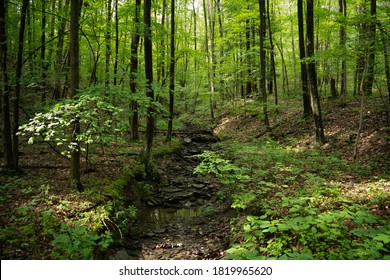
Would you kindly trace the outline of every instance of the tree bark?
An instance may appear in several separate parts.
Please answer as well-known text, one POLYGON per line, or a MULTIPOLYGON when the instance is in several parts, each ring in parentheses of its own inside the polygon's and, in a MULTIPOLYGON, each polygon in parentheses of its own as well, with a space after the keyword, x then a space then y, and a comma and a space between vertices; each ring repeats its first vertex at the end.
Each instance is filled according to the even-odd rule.
POLYGON ((21 13, 21 19, 19 33, 19 37, 17 57, 16 70, 15 83, 16 81, 15 90, 15 95, 13 99, 13 107, 14 111, 13 120, 13 169, 18 171, 19 165, 19 140, 17 135, 19 128, 19 115, 20 93, 21 87, 20 83, 21 79, 23 62, 23 57, 24 39, 26 20, 26 16, 29 4, 29 0, 23 0, 22 8, 21 13))
POLYGON ((263 106, 264 124, 266 128, 266 131, 270 132, 271 130, 270 124, 269 121, 267 103, 266 80, 266 68, 265 49, 266 23, 266 16, 265 11, 266 13, 265 4, 266 6, 265 0, 259 0, 260 22, 260 88, 262 95, 263 106))
MULTIPOLYGON (((138 62, 138 48, 140 39, 139 28, 140 21, 139 16, 140 12, 141 0, 136 0, 134 20, 134 31, 132 37, 131 45, 130 78, 130 87, 131 93, 134 97, 137 93, 137 84, 138 62)), ((139 139, 139 129, 138 118, 139 120, 138 111, 138 102, 132 99, 131 104, 132 115, 131 120, 131 136, 133 140, 139 139)))
POLYGON ((107 87, 110 83, 110 69, 111 49, 111 30, 112 10, 112 0, 108 0, 107 3, 106 25, 105 43, 106 47, 106 54, 105 73, 105 84, 107 87))
POLYGON ((172 137, 173 121, 174 108, 175 74, 175 0, 171 0, 171 23, 170 46, 170 71, 169 94, 169 114, 168 129, 166 139, 166 141, 170 142, 172 137))
POLYGON ((273 40, 273 35, 272 31, 271 26, 270 14, 269 1, 267 1, 267 17, 268 29, 270 48, 270 63, 271 73, 274 89, 275 105, 278 105, 278 94, 276 77, 276 73, 275 56, 275 50, 273 40))
POLYGON ((386 81, 388 94, 389 102, 389 106, 390 104, 390 67, 389 62, 388 47, 386 41, 385 32, 380 22, 377 23, 381 34, 382 45, 384 57, 385 67, 386 81))
POLYGON ((40 57, 41 63, 41 74, 42 80, 41 89, 42 87, 41 99, 43 102, 46 98, 46 78, 47 64, 45 60, 46 58, 46 30, 45 32, 46 26, 46 1, 42 1, 42 9, 41 34, 41 53, 40 57))
POLYGON ((118 5, 118 0, 115 0, 115 53, 114 70, 114 74, 113 85, 115 86, 117 85, 118 65, 119 46, 119 24, 118 5))
POLYGON ((325 139, 323 127, 321 109, 320 105, 320 101, 318 92, 317 79, 316 68, 314 58, 314 7, 313 0, 307 0, 307 15, 306 19, 307 37, 307 47, 308 69, 310 89, 311 105, 312 107, 315 126, 316 136, 316 141, 318 145, 322 145, 325 143, 325 139))
MULTIPOLYGON (((70 61, 69 78, 70 78, 69 85, 69 97, 72 98, 74 97, 79 89, 80 78, 79 71, 79 26, 80 4, 80 0, 71 0, 70 25, 70 50, 69 57, 70 61)), ((81 183, 80 150, 80 144, 77 137, 80 133, 80 123, 77 117, 73 120, 71 136, 71 141, 76 145, 72 148, 71 155, 71 164, 70 168, 71 172, 71 186, 81 192, 85 189, 81 183)))
POLYGON ((214 0, 209 0, 208 5, 209 11, 208 15, 209 19, 210 44, 210 61, 211 65, 210 70, 210 87, 211 91, 209 96, 210 114, 211 119, 213 120, 215 116, 214 115, 214 109, 215 81, 216 64, 215 53, 215 7, 214 0))
POLYGON ((151 22, 151 0, 145 0, 144 3, 144 52, 145 66, 146 88, 146 94, 149 99, 148 111, 147 116, 146 139, 146 147, 144 156, 143 161, 144 159, 145 170, 148 177, 150 177, 152 173, 151 159, 151 155, 154 135, 154 117, 155 113, 154 104, 153 76, 153 64, 152 45, 151 22))
MULTIPOLYGON (((53 92, 53 99, 57 99, 61 98, 62 93, 61 95, 62 74, 64 46, 64 34, 66 26, 66 19, 64 18, 60 18, 61 22, 58 31, 59 38, 58 39, 56 58, 55 67, 55 84, 53 92)), ((60 5, 62 4, 62 0, 60 0, 59 3, 59 9, 63 9, 63 10, 67 11, 69 6, 70 0, 66 0, 64 6, 60 5)))
POLYGON ((372 90, 374 79, 375 62, 376 34, 376 9, 377 3, 376 5, 376 0, 370 0, 370 19, 368 29, 368 45, 367 54, 368 52, 367 59, 367 73, 363 89, 366 95, 370 95, 372 94, 372 90))
POLYGON ((340 47, 343 53, 343 56, 341 64, 341 84, 340 92, 342 103, 340 104, 344 107, 346 106, 346 102, 347 80, 347 73, 346 52, 346 23, 347 9, 346 0, 339 0, 339 11, 341 15, 343 18, 343 20, 340 27, 340 47))
POLYGON ((8 58, 7 49, 6 20, 7 10, 6 0, 0 0, 0 55, 2 86, 1 90, 2 100, 1 106, 2 120, 2 128, 3 150, 4 166, 6 171, 12 171, 13 167, 12 140, 11 130, 10 107, 9 88, 9 84, 7 68, 7 56, 8 58))
POLYGON ((303 102, 303 115, 305 119, 312 114, 312 110, 310 102, 310 98, 308 84, 308 76, 306 62, 305 63, 306 55, 305 45, 304 28, 304 20, 303 5, 302 0, 298 0, 298 22, 299 42, 300 58, 301 78, 301 82, 303 102))

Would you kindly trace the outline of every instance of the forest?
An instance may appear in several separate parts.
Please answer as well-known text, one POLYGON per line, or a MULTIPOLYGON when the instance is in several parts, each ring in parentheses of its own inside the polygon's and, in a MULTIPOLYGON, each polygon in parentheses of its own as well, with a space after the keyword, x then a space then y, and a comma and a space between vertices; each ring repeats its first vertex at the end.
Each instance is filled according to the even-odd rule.
POLYGON ((390 2, 386 0, 143 0, 0 0, 0 140, 2 144, 0 171, 0 259, 61 259, 148 260, 152 259, 221 260, 389 260, 390 253, 390 2))

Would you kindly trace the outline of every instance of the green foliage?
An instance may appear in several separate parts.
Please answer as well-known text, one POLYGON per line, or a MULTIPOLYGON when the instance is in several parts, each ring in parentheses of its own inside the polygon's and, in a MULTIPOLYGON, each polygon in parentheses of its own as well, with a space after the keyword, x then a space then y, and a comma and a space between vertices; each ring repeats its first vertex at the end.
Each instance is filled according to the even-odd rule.
POLYGON ((252 181, 252 178, 246 174, 246 170, 232 163, 228 160, 221 158, 217 153, 210 151, 204 151, 201 155, 195 155, 203 161, 195 168, 194 173, 211 174, 215 174, 222 184, 228 185, 232 187, 234 193, 232 196, 233 202, 231 206, 233 208, 245 209, 257 198, 258 194, 262 192, 265 188, 257 188, 253 189, 245 188, 244 184, 252 181))
POLYGON ((328 155, 319 150, 295 150, 270 140, 248 144, 236 143, 222 144, 227 156, 235 161, 217 159, 214 153, 205 155, 206 162, 201 164, 200 169, 203 173, 213 173, 230 183, 235 182, 234 186, 239 185, 239 180, 233 179, 238 169, 245 174, 251 169, 250 181, 241 183, 241 187, 231 189, 234 201, 232 206, 246 211, 247 218, 244 223, 233 227, 234 243, 227 252, 227 259, 388 259, 390 254, 389 239, 389 223, 378 215, 371 214, 368 201, 374 206, 388 200, 388 194, 382 190, 389 182, 380 178, 361 187, 363 193, 359 194, 360 190, 347 194, 342 181, 332 179, 347 174, 363 174, 364 167, 357 165, 351 167, 336 154, 328 155), (261 215, 247 215, 252 211, 261 215), (225 169, 229 170, 227 174, 220 171, 225 169), (224 166, 218 169, 218 164, 224 166))
POLYGON ((212 174, 216 175, 218 179, 220 179, 221 183, 226 184, 238 184, 247 182, 251 181, 251 178, 245 174, 245 170, 232 163, 228 160, 222 158, 215 152, 209 151, 205 151, 201 154, 195 156, 203 160, 195 169, 194 173, 208 174, 212 174))
MULTIPOLYGON (((82 128, 80 134, 76 135, 78 141, 85 144, 89 144, 96 142, 107 144, 120 140, 114 134, 125 132, 128 122, 124 114, 126 108, 114 104, 111 96, 106 92, 102 86, 91 87, 79 92, 75 98, 71 99, 65 99, 51 107, 46 113, 38 113, 28 123, 21 126, 19 134, 29 136, 28 144, 32 144, 42 138, 44 141, 53 142, 58 146, 64 146, 63 154, 69 157, 71 152, 77 145, 72 140, 70 136, 69 129, 75 121, 79 121, 82 128)), ((124 97, 123 93, 117 97, 124 97)), ((118 93, 118 89, 116 92, 110 92, 113 94, 118 93)), ((121 102, 127 103, 122 98, 121 102)))
POLYGON ((88 232, 86 227, 76 227, 72 228, 67 225, 63 224, 61 227, 60 234, 55 235, 54 240, 50 243, 53 247, 52 257, 55 259, 68 259, 72 260, 83 259, 93 259, 93 253, 95 248, 99 247, 103 248, 107 248, 112 241, 111 233, 107 231, 104 233, 99 235, 88 232))
POLYGON ((356 212, 335 210, 319 213, 317 209, 307 209, 312 215, 273 219, 268 219, 267 215, 259 216, 249 216, 243 226, 245 243, 234 245, 228 252, 228 259, 248 259, 248 256, 270 259, 374 259, 387 258, 390 252, 389 224, 385 225, 375 216, 363 211, 356 212))

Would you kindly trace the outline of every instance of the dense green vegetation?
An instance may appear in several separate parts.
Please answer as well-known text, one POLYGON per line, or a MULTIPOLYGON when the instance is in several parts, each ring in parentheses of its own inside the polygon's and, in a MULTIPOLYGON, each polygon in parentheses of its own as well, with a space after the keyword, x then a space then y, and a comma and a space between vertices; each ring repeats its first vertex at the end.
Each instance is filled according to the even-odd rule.
POLYGON ((194 156, 202 161, 193 172, 218 179, 218 191, 202 209, 205 217, 218 213, 219 209, 232 208, 234 212, 223 256, 228 259, 390 259, 389 193, 390 189, 390 68, 388 55, 390 39, 390 3, 384 0, 320 1, 249 0, 103 1, 58 0, 14 1, 0 0, 0 54, 1 88, 0 94, 2 158, 0 183, 1 259, 84 259, 105 258, 111 248, 124 246, 140 209, 153 201, 160 187, 170 183, 163 179, 165 162, 181 151, 200 130, 212 130, 219 140, 211 149, 194 156))

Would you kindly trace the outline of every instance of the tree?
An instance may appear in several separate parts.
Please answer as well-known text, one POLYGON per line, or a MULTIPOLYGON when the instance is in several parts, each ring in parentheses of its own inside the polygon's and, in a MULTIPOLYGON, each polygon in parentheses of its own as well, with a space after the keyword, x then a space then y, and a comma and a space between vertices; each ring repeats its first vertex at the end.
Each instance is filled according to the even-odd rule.
MULTIPOLYGON (((134 26, 134 30, 132 36, 131 46, 130 61, 130 90, 134 97, 137 93, 137 84, 138 62, 138 49, 140 38, 139 29, 139 25, 140 21, 139 16, 141 0, 136 0, 135 3, 134 26)), ((131 118, 131 131, 132 139, 135 140, 139 139, 138 122, 138 103, 133 99, 131 102, 132 117, 131 118)))
POLYGON ((210 70, 210 100, 209 98, 210 104, 210 116, 213 121, 214 117, 214 108, 215 82, 216 68, 215 47, 215 5, 214 0, 209 0, 208 2, 208 6, 209 14, 208 12, 209 27, 210 37, 209 35, 210 43, 210 49, 209 47, 210 55, 210 61, 211 65, 210 70))
MULTIPOLYGON (((269 1, 267 1, 267 19, 268 29, 270 49, 270 64, 271 72, 270 85, 271 83, 270 89, 271 91, 272 89, 272 83, 274 87, 275 104, 277 105, 278 103, 278 94, 276 76, 275 54, 273 39, 273 35, 271 25, 270 12, 269 1)), ((270 95, 272 92, 270 91, 270 95)))
POLYGON ((4 165, 6 171, 11 171, 13 168, 12 139, 11 132, 10 103, 9 93, 10 91, 9 82, 7 68, 7 60, 8 56, 7 43, 6 24, 7 6, 5 0, 0 0, 0 57, 1 69, 2 85, 1 92, 2 96, 1 100, 2 126, 3 151, 4 165))
MULTIPOLYGON (((63 97, 61 93, 61 87, 63 79, 62 75, 63 71, 62 72, 63 64, 64 42, 64 36, 66 25, 66 19, 64 16, 63 18, 59 17, 60 23, 58 30, 58 37, 57 48, 56 57, 55 68, 55 83, 53 93, 53 99, 58 99, 61 97, 63 97)), ((71 0, 65 0, 65 5, 63 6, 62 4, 63 0, 59 0, 59 7, 60 11, 62 9, 67 12, 69 7, 70 1, 71 0)))
POLYGON ((105 36, 106 54, 105 73, 105 84, 109 86, 110 80, 110 70, 111 50, 111 30, 112 10, 112 0, 108 0, 106 8, 107 8, 106 21, 106 32, 105 36))
MULTIPOLYGON (((79 67, 79 18, 81 6, 79 0, 71 0, 70 25, 70 53, 69 57, 70 61, 69 78, 70 76, 69 87, 69 97, 71 98, 75 97, 76 94, 79 89, 80 80, 79 67)), ((80 124, 79 120, 77 116, 75 116, 72 126, 71 139, 74 144, 71 154, 71 186, 76 188, 80 192, 84 190, 83 186, 81 183, 80 152, 80 144, 78 138, 77 138, 80 133, 80 124)))
POLYGON ((305 63, 306 55, 305 45, 304 28, 304 20, 303 5, 302 0, 298 0, 298 20, 299 42, 300 58, 301 78, 301 82, 303 102, 303 115, 305 118, 312 114, 312 109, 310 103, 310 98, 308 84, 308 76, 306 62, 305 63))
POLYGON ((168 129, 166 139, 166 141, 171 141, 173 125, 174 104, 175 86, 175 0, 171 0, 171 22, 170 45, 170 71, 169 94, 169 114, 168 129))
POLYGON ((153 143, 154 133, 154 117, 155 113, 154 104, 153 74, 153 59, 152 44, 151 21, 151 0, 145 0, 144 3, 144 53, 145 67, 146 89, 146 94, 149 100, 147 111, 146 143, 146 147, 144 157, 143 159, 145 167, 146 174, 150 177, 152 172, 151 161, 151 156, 153 143))
POLYGON ((307 54, 307 60, 309 79, 310 89, 311 105, 314 119, 316 135, 316 140, 317 144, 321 145, 325 143, 325 139, 323 127, 319 95, 318 93, 317 78, 316 67, 314 59, 314 7, 313 0, 307 0, 307 14, 306 18, 307 54))
POLYGON ((377 23, 376 19, 377 7, 376 0, 370 0, 370 18, 368 24, 368 38, 367 55, 366 60, 367 58, 367 73, 365 81, 363 91, 368 95, 372 95, 372 89, 374 81, 375 60, 376 36, 376 27, 377 23))
POLYGON ((347 82, 347 73, 346 52, 346 23, 347 9, 346 0, 339 0, 339 11, 342 17, 342 22, 340 28, 340 48, 342 49, 343 55, 342 61, 341 64, 341 86, 340 90, 342 101, 342 106, 346 106, 346 102, 347 82))
POLYGON ((268 114, 267 103, 266 80, 266 71, 265 48, 266 25, 266 16, 265 11, 266 13, 265 4, 266 6, 265 0, 259 0, 260 22, 260 89, 262 96, 263 105, 264 123, 266 130, 270 132, 271 131, 268 114))

